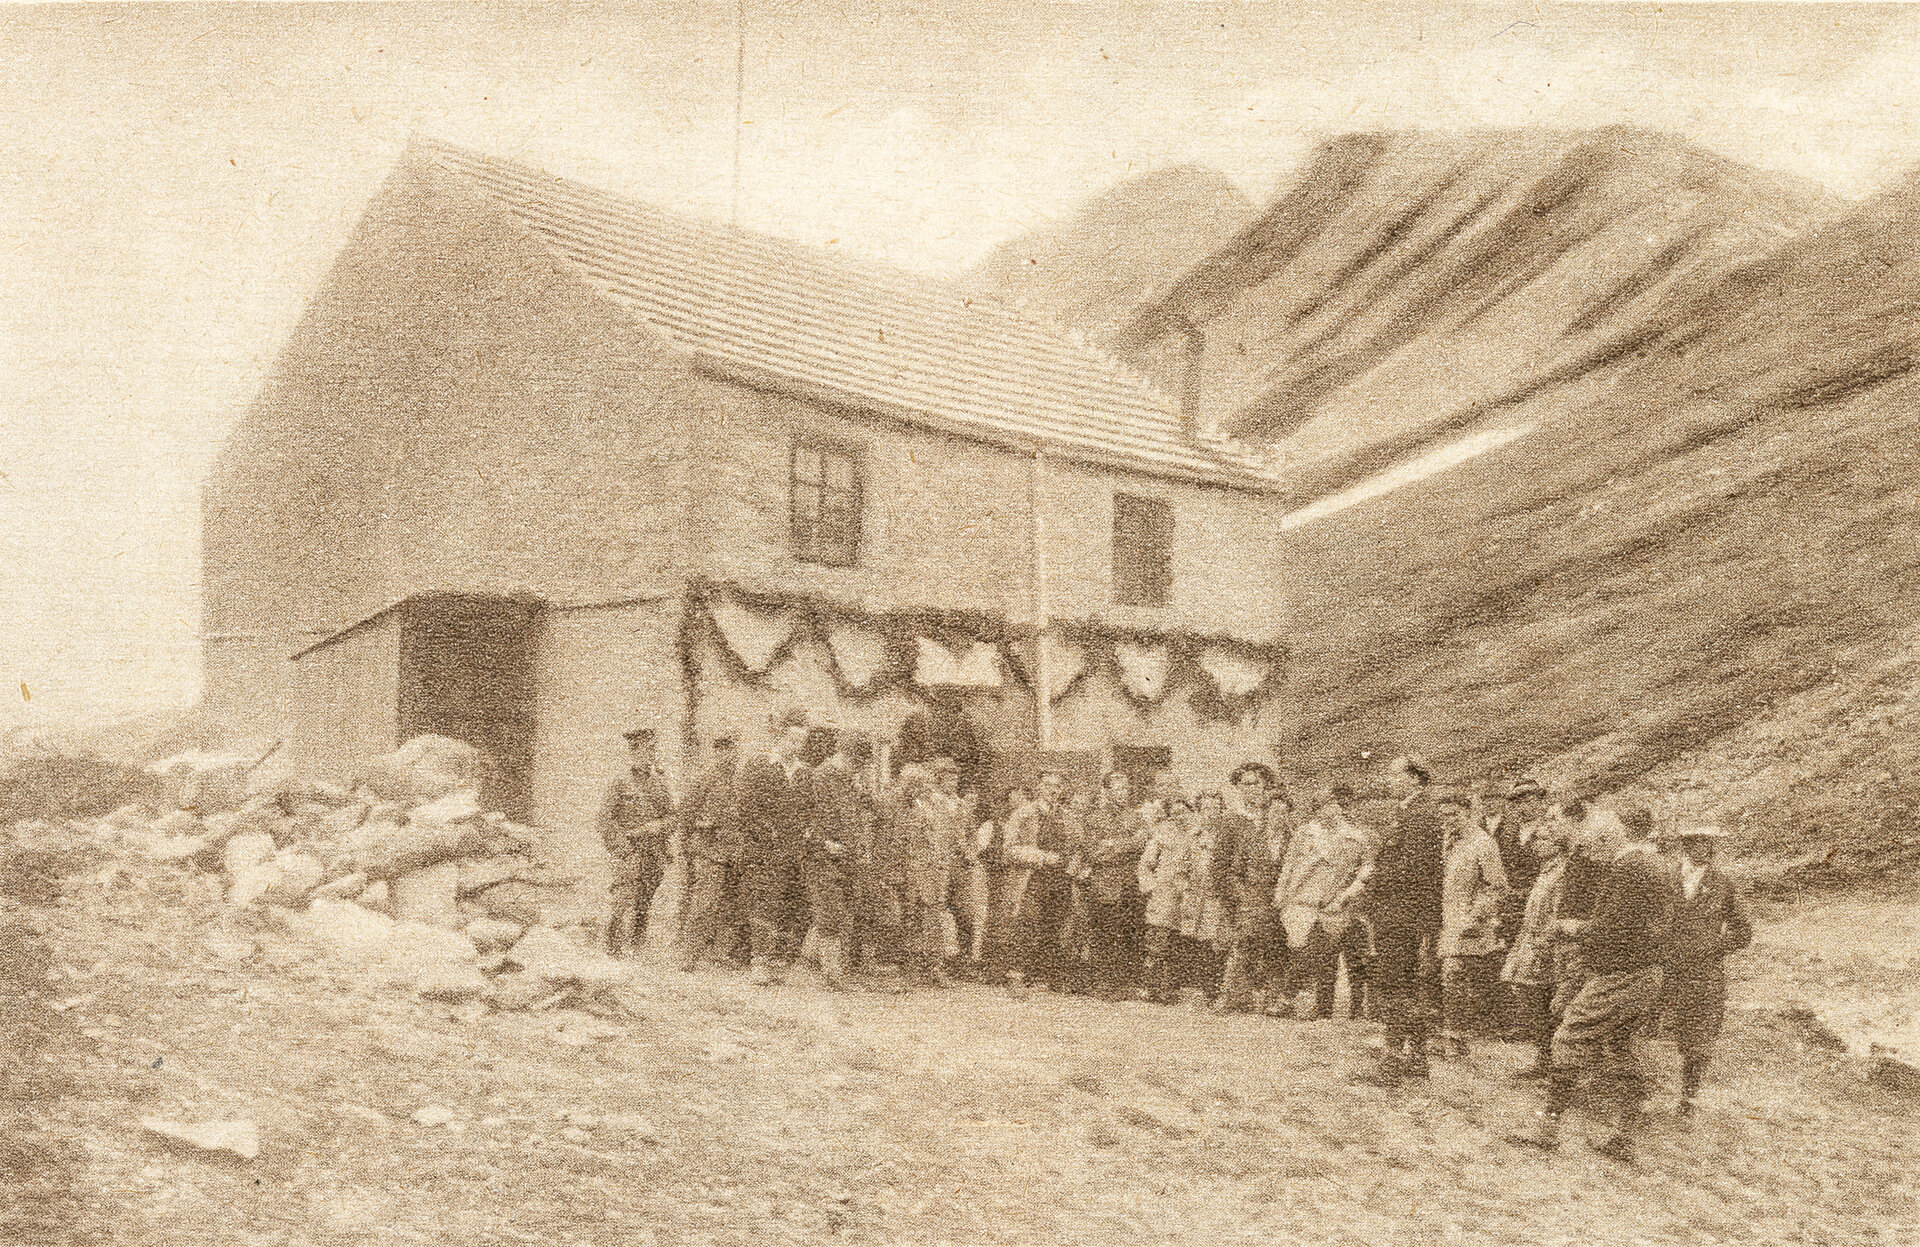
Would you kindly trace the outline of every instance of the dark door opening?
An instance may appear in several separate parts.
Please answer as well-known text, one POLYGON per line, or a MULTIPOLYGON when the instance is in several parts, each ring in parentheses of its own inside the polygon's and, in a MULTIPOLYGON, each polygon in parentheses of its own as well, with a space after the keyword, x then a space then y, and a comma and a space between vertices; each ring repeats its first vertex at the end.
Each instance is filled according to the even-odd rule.
POLYGON ((1154 795, 1152 782, 1159 773, 1170 770, 1172 766, 1172 750, 1170 746, 1115 746, 1112 750, 1111 769, 1126 774, 1131 782, 1131 789, 1136 803, 1144 802, 1154 795))
POLYGON ((537 603, 502 598, 452 595, 417 599, 407 605, 400 657, 398 720, 401 740, 428 733, 464 741, 478 749, 483 765, 480 794, 483 807, 522 822, 529 817, 534 716, 532 666, 540 609, 537 603))

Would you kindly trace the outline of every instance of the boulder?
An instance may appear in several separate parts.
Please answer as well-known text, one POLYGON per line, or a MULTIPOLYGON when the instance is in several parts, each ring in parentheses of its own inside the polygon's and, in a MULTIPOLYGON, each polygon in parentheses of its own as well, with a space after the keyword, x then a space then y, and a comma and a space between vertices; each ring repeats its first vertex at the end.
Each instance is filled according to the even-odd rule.
POLYGON ((355 829, 361 825, 373 808, 370 803, 350 799, 330 808, 321 819, 321 834, 330 839, 344 843, 355 829))
POLYGON ((323 864, 315 855, 299 850, 280 850, 272 861, 281 869, 280 877, 272 883, 265 898, 272 903, 290 906, 298 904, 323 882, 325 875, 323 864))
POLYGON ((527 973, 555 986, 574 984, 589 988, 617 987, 626 981, 626 968, 616 959, 578 944, 554 928, 534 927, 526 931, 512 949, 510 960, 522 966, 527 973))
POLYGON ((154 821, 150 827, 151 832, 164 836, 175 836, 198 835, 205 833, 205 825, 195 813, 182 809, 171 811, 154 821))
POLYGON ((282 868, 278 862, 269 860, 248 867, 231 875, 227 896, 228 903, 235 908, 246 908, 267 897, 282 881, 282 868))
POLYGON ((260 832, 249 832, 231 836, 223 847, 223 866, 229 877, 236 877, 241 873, 271 859, 276 851, 276 843, 271 835, 260 832))
POLYGON ((396 918, 448 929, 458 929, 460 918, 456 898, 458 867, 456 863, 445 862, 428 868, 409 871, 390 880, 393 913, 396 918))
POLYGON ((383 914, 390 913, 392 906, 389 885, 384 879, 370 883, 356 900, 360 906, 383 914))
POLYGON ((389 950, 396 925, 391 918, 349 901, 317 898, 308 906, 307 915, 311 936, 336 953, 355 958, 377 957, 389 950))
POLYGON ((416 995, 424 999, 459 1004, 478 998, 490 984, 477 967, 463 963, 426 968, 416 976, 413 984, 416 995))
POLYGON ((486 851, 486 830, 478 818, 477 802, 467 793, 467 800, 438 803, 415 810, 403 826, 393 819, 370 817, 350 834, 348 845, 353 865, 375 878, 389 878, 486 851), (461 814, 471 801, 471 815, 461 814))
POLYGON ((463 786, 472 787, 480 772, 478 751, 463 742, 440 736, 423 736, 409 739, 395 752, 370 760, 356 778, 355 787, 363 788, 384 800, 410 805, 434 801, 463 786))
POLYGON ((552 996, 555 989, 543 980, 531 974, 510 972, 495 977, 482 992, 483 1002, 496 1009, 506 1011, 522 1011, 530 1009, 552 996))
POLYGON ((553 890, 540 887, 525 881, 511 880, 486 889, 475 898, 483 909, 490 915, 531 927, 546 923, 550 917, 564 911, 568 900, 553 890))
POLYGON ((461 897, 471 897, 498 884, 516 879, 525 879, 533 870, 531 859, 515 855, 465 858, 460 863, 458 891, 461 897))
POLYGON ((317 887, 311 895, 316 899, 354 900, 368 889, 370 881, 366 873, 356 872, 317 887))
POLYGON ((482 917, 469 922, 465 926, 465 933, 483 953, 501 951, 512 947, 520 938, 524 929, 520 924, 493 917, 482 917))

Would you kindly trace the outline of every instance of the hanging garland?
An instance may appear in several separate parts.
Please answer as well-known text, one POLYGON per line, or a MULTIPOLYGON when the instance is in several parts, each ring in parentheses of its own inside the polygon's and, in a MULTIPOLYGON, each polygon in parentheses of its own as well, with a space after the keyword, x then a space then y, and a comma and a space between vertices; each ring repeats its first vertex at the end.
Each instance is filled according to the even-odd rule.
POLYGON ((1190 705, 1205 719, 1237 722, 1271 689, 1284 661, 1285 649, 1218 635, 1161 632, 1088 620, 1054 620, 1041 638, 1030 628, 984 612, 930 608, 869 612, 810 595, 757 591, 727 582, 699 580, 690 587, 681 629, 682 665, 691 677, 697 664, 693 646, 702 636, 710 638, 736 680, 768 688, 772 671, 804 641, 820 642, 838 694, 849 701, 866 702, 902 685, 986 691, 999 687, 1004 673, 1038 694, 1039 671, 1047 672, 1050 702, 1060 702, 1093 670, 1105 668, 1128 701, 1142 711, 1162 703, 1176 689, 1191 684, 1190 705), (1039 663, 1036 646, 1046 646, 1046 663, 1039 663))

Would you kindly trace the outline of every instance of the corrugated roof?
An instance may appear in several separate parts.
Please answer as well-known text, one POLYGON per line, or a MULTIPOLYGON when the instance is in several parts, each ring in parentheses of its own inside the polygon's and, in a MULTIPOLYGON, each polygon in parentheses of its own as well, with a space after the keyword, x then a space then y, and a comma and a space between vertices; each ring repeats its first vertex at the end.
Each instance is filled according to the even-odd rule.
POLYGON ((1096 349, 934 280, 744 230, 701 222, 511 162, 430 140, 415 139, 416 152, 495 199, 593 283, 718 372, 755 385, 779 387, 998 444, 1044 449, 1086 462, 1245 488, 1265 489, 1273 483, 1256 460, 1226 444, 1188 436, 1173 401, 1096 349))

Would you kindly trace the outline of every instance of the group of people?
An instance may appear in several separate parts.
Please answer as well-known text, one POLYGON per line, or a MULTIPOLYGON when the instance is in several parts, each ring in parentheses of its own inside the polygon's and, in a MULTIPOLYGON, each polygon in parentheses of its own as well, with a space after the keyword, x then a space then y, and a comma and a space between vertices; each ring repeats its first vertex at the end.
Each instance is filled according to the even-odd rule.
POLYGON ((677 804, 656 768, 652 733, 629 732, 630 768, 607 797, 599 828, 616 865, 607 949, 624 952, 646 933, 649 906, 673 856, 685 859, 687 890, 671 952, 684 970, 715 964, 748 970, 753 984, 774 985, 805 955, 831 989, 949 987, 957 976, 1004 983, 1019 996, 1045 989, 1119 999, 1208 1001, 1214 1010, 1330 1019, 1344 970, 1348 1017, 1374 1016, 1386 1027, 1382 1059, 1356 1078, 1391 1088, 1428 1075, 1430 1057, 1464 1059, 1476 1033, 1529 1041, 1536 1057, 1517 1077, 1544 1080, 1548 1091, 1540 1130, 1513 1141, 1550 1149, 1581 1078, 1591 1078, 1619 1109, 1604 1153, 1630 1160, 1652 1078, 1640 1041, 1663 1015, 1682 1055, 1682 1113, 1691 1112, 1724 1011, 1722 959, 1752 938, 1741 893, 1715 862, 1716 828, 1684 825, 1659 838, 1647 810, 1558 798, 1526 776, 1470 788, 1440 785, 1419 755, 1395 756, 1365 775, 1328 784, 1300 803, 1269 766, 1252 760, 1232 769, 1223 788, 1187 795, 1161 774, 1138 793, 1126 773, 1108 772, 1093 791, 1079 791, 1057 770, 984 806, 948 756, 912 762, 885 776, 867 734, 815 726, 797 712, 781 720, 769 745, 745 757, 733 737, 715 739, 712 763, 677 804))

